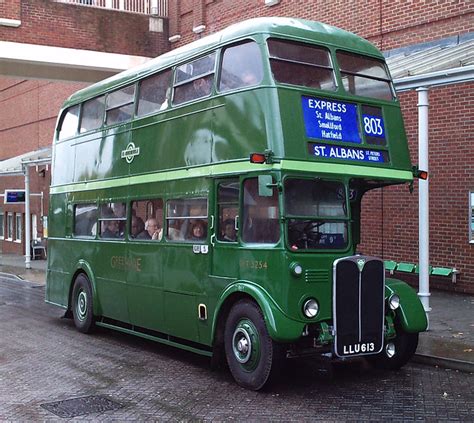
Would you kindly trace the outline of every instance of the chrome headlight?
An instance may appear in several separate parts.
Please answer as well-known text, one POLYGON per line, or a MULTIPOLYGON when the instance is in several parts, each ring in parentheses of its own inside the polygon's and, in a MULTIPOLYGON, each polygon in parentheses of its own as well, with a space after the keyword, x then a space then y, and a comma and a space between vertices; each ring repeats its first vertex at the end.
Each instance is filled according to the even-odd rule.
POLYGON ((396 310, 400 305, 400 298, 397 294, 393 294, 389 297, 388 302, 389 306, 391 310, 396 310))
POLYGON ((314 299, 310 299, 306 300, 303 306, 303 312, 305 316, 309 318, 313 318, 318 314, 319 310, 319 306, 318 302, 314 299))

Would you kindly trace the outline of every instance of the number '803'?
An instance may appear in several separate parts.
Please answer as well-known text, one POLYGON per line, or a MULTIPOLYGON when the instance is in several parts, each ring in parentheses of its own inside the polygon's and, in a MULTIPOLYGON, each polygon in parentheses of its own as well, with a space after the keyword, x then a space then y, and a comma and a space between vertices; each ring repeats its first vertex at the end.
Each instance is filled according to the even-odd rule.
POLYGON ((368 116, 364 116, 363 118, 364 128, 364 133, 370 136, 384 136, 383 120, 382 119, 378 117, 368 116))

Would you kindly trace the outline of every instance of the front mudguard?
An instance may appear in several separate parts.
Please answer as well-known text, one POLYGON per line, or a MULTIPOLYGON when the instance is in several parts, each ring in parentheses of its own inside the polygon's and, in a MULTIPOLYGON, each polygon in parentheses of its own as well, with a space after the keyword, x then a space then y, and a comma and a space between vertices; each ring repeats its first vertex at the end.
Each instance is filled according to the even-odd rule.
POLYGON ((428 326, 427 318, 423 306, 414 289, 404 282, 394 279, 386 278, 385 294, 386 298, 395 293, 400 297, 400 306, 396 311, 396 315, 400 323, 403 330, 408 333, 418 333, 426 330, 428 326))
POLYGON ((216 332, 219 320, 223 315, 221 312, 228 301, 232 301, 234 296, 243 297, 249 297, 257 303, 262 311, 269 335, 274 341, 284 343, 297 341, 300 338, 304 329, 305 323, 294 320, 285 315, 267 292, 260 286, 248 281, 238 281, 227 287, 217 302, 213 320, 212 335, 211 339, 215 339, 216 332))

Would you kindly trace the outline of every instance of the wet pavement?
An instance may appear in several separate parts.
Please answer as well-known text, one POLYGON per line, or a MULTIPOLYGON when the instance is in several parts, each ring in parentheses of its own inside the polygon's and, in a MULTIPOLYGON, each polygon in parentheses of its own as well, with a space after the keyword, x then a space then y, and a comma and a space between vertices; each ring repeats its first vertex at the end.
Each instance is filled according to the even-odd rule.
POLYGON ((211 372, 208 358, 103 328, 90 335, 79 333, 71 320, 61 318, 63 311, 44 302, 44 285, 0 276, 0 421, 24 422, 51 421, 115 421, 119 422, 170 421, 225 421, 262 422, 312 421, 331 422, 380 421, 465 422, 474 420, 474 393, 472 389, 472 374, 464 372, 411 362, 398 372, 385 372, 372 369, 363 362, 338 364, 329 369, 321 368, 314 360, 290 360, 280 370, 280 379, 261 392, 248 391, 236 385, 227 369, 211 372))

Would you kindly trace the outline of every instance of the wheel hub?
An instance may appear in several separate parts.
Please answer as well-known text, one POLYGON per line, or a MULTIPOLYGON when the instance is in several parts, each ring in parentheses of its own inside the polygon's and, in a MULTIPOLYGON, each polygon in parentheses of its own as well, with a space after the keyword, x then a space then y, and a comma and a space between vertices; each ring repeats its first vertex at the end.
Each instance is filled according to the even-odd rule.
POLYGON ((233 337, 233 346, 234 354, 237 360, 241 363, 246 363, 249 361, 251 354, 252 342, 249 334, 246 329, 242 327, 238 327, 235 331, 233 337))
POLYGON ((77 301, 77 307, 76 307, 78 318, 83 321, 86 317, 87 313, 87 296, 85 292, 81 291, 78 296, 77 301))

